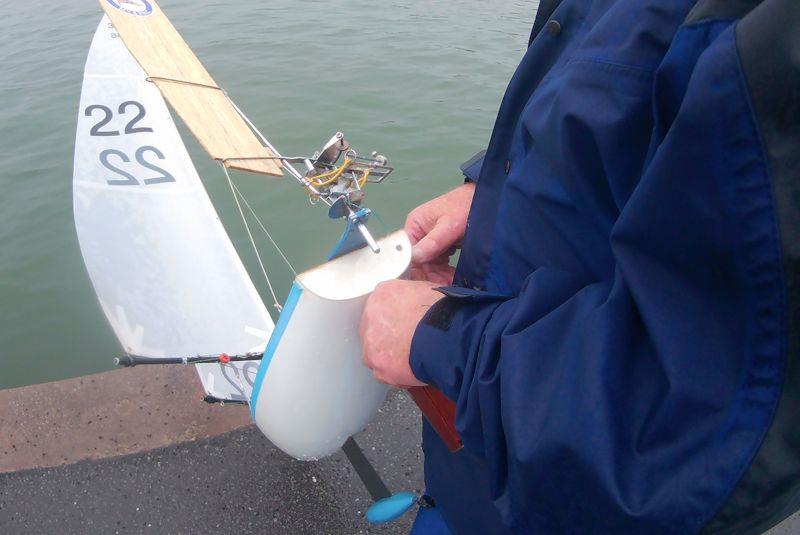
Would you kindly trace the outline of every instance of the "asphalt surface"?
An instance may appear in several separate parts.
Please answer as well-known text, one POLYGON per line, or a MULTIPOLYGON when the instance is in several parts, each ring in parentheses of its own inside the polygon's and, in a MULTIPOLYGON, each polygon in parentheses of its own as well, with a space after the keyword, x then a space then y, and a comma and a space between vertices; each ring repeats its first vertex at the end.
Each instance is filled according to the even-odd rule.
MULTIPOLYGON (((342 453, 317 462, 298 462, 276 449, 255 428, 247 426, 212 438, 202 439, 131 455, 86 460, 64 466, 0 473, 0 535, 33 534, 117 534, 140 533, 167 534, 362 534, 408 534, 413 514, 385 526, 370 526, 363 517, 370 498, 342 453)), ((419 493, 422 488, 422 452, 419 446, 420 416, 404 392, 392 392, 378 417, 357 439, 392 491, 406 490, 419 493)), ((771 535, 800 534, 800 515, 794 515, 767 533, 771 535)))
MULTIPOLYGON (((363 517, 370 498, 342 453, 317 462, 298 462, 279 451, 251 426, 214 437, 162 448, 150 452, 98 460, 88 460, 65 466, 0 474, 0 534, 28 534, 163 533, 176 534, 306 534, 407 533, 413 518, 413 513, 387 526, 370 527, 363 517)), ((392 491, 406 490, 418 493, 422 488, 422 453, 419 445, 420 415, 405 393, 392 391, 377 420, 357 439, 392 491)))

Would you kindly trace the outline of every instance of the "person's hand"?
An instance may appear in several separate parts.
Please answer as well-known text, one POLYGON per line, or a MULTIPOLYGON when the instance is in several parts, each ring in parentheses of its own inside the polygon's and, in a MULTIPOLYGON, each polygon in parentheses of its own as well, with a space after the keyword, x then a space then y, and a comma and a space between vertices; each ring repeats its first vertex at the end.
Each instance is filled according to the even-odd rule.
POLYGON ((475 189, 475 183, 467 183, 414 209, 406 219, 405 230, 413 246, 410 270, 410 277, 415 280, 427 281, 441 285, 448 285, 452 283, 455 270, 449 264, 449 259, 460 245, 465 233, 468 215, 475 189))
POLYGON ((359 333, 362 341, 364 364, 372 370, 376 380, 393 386, 404 387, 425 385, 416 378, 411 370, 409 360, 411 343, 416 327, 431 305, 444 296, 432 289, 438 285, 430 282, 416 281, 393 280, 379 284, 368 299, 362 316, 359 333))

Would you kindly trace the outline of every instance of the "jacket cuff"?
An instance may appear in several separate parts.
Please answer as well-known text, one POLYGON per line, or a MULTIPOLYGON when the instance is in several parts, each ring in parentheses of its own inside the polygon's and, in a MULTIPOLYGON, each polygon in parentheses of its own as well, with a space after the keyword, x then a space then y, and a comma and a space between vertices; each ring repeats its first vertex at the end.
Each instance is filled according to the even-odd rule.
POLYGON ((410 351, 410 367, 416 378, 425 383, 436 387, 452 400, 457 400, 461 389, 467 364, 472 355, 476 353, 484 328, 497 306, 509 298, 506 296, 457 287, 444 287, 436 289, 446 295, 430 308, 418 325, 413 336, 410 351))
POLYGON ((460 168, 467 182, 477 182, 479 178, 486 152, 486 150, 482 150, 465 162, 461 164, 460 168))
POLYGON ((456 400, 462 383, 461 376, 458 370, 463 368, 463 357, 453 350, 458 340, 448 328, 443 329, 439 323, 449 315, 453 313, 449 298, 445 297, 432 306, 418 325, 413 336, 410 352, 410 365, 413 373, 417 379, 427 384, 435 386, 447 397, 452 400, 456 400))

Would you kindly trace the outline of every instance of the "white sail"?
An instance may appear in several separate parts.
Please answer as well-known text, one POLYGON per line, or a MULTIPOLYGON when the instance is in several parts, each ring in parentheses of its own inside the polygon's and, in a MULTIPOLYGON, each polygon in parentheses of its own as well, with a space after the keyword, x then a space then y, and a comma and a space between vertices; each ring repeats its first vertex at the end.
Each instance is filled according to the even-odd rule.
MULTIPOLYGON (((235 354, 264 350, 274 324, 222 226, 177 131, 162 96, 120 40, 108 18, 104 16, 94 36, 85 68, 76 136, 73 183, 75 224, 85 264, 104 312, 126 352, 137 355, 159 357, 222 353, 235 354)), ((224 365, 204 364, 197 366, 205 392, 223 399, 249 399, 258 365, 254 362, 224 365)))

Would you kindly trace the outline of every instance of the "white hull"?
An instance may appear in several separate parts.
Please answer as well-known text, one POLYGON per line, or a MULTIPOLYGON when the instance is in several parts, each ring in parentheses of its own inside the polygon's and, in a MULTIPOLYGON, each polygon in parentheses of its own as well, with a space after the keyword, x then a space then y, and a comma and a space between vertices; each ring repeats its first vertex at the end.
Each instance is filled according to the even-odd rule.
POLYGON ((357 250, 297 276, 286 304, 268 345, 254 385, 250 409, 256 425, 277 447, 298 459, 311 460, 323 457, 337 451, 348 437, 360 431, 375 416, 387 393, 387 386, 375 381, 371 371, 362 364, 362 350, 358 332, 362 311, 369 295, 378 283, 400 277, 410 264, 411 247, 405 232, 399 231, 378 241, 382 252, 375 254, 368 248, 357 250))

